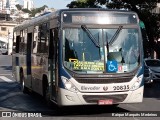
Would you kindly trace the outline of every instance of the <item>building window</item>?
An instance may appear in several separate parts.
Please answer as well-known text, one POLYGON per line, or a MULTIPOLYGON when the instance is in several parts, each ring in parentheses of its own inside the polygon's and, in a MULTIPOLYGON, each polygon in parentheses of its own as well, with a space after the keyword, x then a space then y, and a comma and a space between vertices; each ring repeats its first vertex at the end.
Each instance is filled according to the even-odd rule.
POLYGON ((6 27, 1 27, 1 31, 6 31, 6 27))

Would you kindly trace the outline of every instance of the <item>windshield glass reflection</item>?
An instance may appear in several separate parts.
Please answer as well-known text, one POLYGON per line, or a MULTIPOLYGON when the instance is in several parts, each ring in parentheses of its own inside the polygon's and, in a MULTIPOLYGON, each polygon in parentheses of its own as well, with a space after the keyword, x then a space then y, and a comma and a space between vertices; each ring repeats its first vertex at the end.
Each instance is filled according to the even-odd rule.
POLYGON ((101 72, 114 72, 119 73, 130 72, 137 68, 137 67, 139 63, 140 56, 139 45, 139 38, 138 29, 126 29, 122 28, 112 29, 93 29, 87 28, 87 31, 81 28, 66 28, 68 29, 64 29, 63 52, 64 63, 65 67, 73 71, 84 73, 101 72), (119 30, 117 35, 117 30, 119 30), (115 34, 117 36, 114 38, 115 34), (114 69, 109 69, 112 68, 114 69))

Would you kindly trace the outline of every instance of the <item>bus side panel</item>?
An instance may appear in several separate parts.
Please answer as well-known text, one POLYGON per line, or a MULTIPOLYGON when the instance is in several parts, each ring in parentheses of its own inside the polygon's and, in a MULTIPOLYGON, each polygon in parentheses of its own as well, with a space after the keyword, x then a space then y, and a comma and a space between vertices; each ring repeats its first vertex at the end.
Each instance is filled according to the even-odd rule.
POLYGON ((31 69, 32 73, 32 87, 33 91, 34 91, 40 94, 41 95, 43 95, 43 78, 45 75, 48 79, 47 75, 48 77, 48 56, 46 56, 42 54, 41 55, 39 54, 32 54, 32 63, 31 61, 32 67, 31 69))
POLYGON ((49 26, 47 21, 46 23, 40 24, 37 26, 35 26, 34 31, 35 29, 34 33, 34 37, 33 37, 34 39, 32 45, 33 45, 32 56, 32 71, 31 69, 32 73, 32 86, 33 90, 42 95, 43 95, 43 80, 45 79, 47 83, 48 81, 48 48, 49 32, 49 28, 48 28, 49 26))
POLYGON ((42 68, 41 59, 40 46, 39 31, 39 26, 37 25, 38 26, 34 26, 33 37, 32 43, 31 62, 32 79, 32 90, 42 95, 42 89, 41 91, 42 86, 41 88, 42 84, 42 68))

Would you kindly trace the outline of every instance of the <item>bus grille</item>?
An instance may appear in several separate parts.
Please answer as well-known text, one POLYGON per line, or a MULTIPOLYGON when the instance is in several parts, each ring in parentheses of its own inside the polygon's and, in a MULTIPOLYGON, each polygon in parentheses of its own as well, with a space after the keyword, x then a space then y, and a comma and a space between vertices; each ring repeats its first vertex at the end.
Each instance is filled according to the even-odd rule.
POLYGON ((127 95, 128 94, 122 94, 118 95, 83 95, 84 100, 88 103, 97 103, 99 99, 100 100, 104 100, 111 99, 113 100, 113 103, 117 103, 122 102, 126 99, 127 95))
POLYGON ((106 78, 108 79, 104 78, 76 78, 76 81, 80 83, 96 84, 100 84, 111 83, 119 83, 128 82, 132 80, 133 76, 129 77, 123 78, 122 77, 112 78, 106 78))

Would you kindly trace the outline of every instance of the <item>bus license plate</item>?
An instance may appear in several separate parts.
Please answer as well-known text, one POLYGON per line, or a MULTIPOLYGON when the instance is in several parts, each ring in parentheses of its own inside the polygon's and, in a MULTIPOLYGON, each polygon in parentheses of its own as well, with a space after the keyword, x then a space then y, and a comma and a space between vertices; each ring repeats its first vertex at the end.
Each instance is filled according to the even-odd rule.
POLYGON ((109 99, 105 100, 100 100, 98 101, 98 105, 109 105, 113 104, 113 100, 112 99, 109 99))

